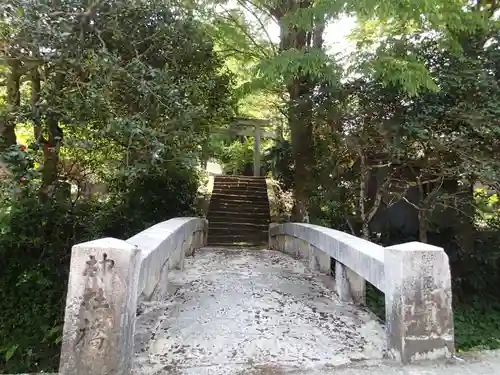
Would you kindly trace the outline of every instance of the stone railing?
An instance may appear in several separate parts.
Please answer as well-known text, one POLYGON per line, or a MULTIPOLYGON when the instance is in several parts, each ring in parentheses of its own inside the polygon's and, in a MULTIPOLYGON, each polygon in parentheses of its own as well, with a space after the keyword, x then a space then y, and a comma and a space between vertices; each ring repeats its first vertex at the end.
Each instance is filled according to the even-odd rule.
POLYGON ((172 269, 183 269, 184 257, 193 253, 195 249, 205 245, 208 225, 207 220, 196 218, 176 218, 153 226, 125 241, 112 238, 106 238, 75 245, 72 251, 59 374, 64 375, 129 374, 132 366, 134 333, 137 307, 139 299, 161 298, 166 293, 168 272, 172 269))
POLYGON ((311 268, 330 274, 331 270, 331 260, 335 261, 335 282, 338 296, 345 302, 363 303, 365 294, 365 281, 369 282, 385 294, 386 328, 388 355, 392 358, 407 363, 413 360, 449 357, 454 356, 454 342, 451 279, 448 257, 442 248, 416 242, 411 242, 385 248, 343 232, 310 224, 287 223, 283 224, 271 224, 269 230, 269 247, 281 251, 295 257, 308 259, 311 268))

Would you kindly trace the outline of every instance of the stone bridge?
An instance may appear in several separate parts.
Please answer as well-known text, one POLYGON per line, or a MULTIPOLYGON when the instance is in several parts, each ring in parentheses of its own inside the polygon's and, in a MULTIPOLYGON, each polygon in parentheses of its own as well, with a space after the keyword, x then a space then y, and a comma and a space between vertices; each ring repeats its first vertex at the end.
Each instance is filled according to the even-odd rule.
POLYGON ((415 242, 385 248, 342 232, 314 225, 290 223, 270 225, 268 250, 207 247, 208 220, 198 218, 176 218, 153 226, 125 241, 112 238, 105 238, 73 246, 59 374, 65 375, 186 374, 252 374, 259 375, 308 374, 312 375, 341 374, 483 374, 498 373, 499 356, 493 352, 464 361, 455 359, 451 286, 448 259, 443 249, 415 242), (382 323, 363 306, 367 281, 384 293, 386 317, 382 323), (481 360, 487 355, 493 356, 491 360, 481 360))

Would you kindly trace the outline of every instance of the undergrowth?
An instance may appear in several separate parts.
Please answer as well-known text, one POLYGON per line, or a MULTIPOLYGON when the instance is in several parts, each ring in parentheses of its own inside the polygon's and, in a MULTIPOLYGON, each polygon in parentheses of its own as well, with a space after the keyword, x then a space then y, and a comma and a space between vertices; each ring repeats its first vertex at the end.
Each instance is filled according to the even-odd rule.
MULTIPOLYGON (((493 296, 489 296, 482 299, 476 297, 466 301, 459 301, 454 304, 454 310, 455 345, 458 353, 468 351, 500 349, 500 299, 493 296)), ((366 305, 380 320, 385 321, 385 309, 384 294, 367 282, 366 305)))

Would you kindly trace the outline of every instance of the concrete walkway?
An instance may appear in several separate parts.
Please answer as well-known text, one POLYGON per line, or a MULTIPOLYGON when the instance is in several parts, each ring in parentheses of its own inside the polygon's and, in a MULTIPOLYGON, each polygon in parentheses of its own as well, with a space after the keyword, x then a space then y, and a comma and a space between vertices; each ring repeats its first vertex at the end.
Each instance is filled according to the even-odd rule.
POLYGON ((303 263, 278 252, 210 249, 197 251, 194 257, 187 259, 184 272, 176 271, 169 275, 169 300, 143 304, 136 328, 136 373, 143 375, 292 375, 324 375, 328 374, 351 375, 431 375, 500 374, 500 355, 493 353, 491 359, 478 363, 473 359, 467 365, 431 364, 402 367, 382 361, 385 340, 383 327, 371 314, 339 301, 333 291, 332 279, 309 271, 303 263))

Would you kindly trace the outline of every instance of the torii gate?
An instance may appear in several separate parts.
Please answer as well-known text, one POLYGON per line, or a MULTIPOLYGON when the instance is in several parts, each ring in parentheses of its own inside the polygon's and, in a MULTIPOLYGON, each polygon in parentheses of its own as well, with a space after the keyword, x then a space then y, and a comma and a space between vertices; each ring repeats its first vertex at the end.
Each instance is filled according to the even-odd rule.
POLYGON ((241 117, 235 117, 227 130, 222 130, 216 131, 222 133, 228 133, 231 135, 250 136, 254 136, 253 168, 254 176, 260 176, 261 164, 261 156, 260 152, 261 140, 262 138, 273 139, 278 139, 277 135, 261 129, 262 127, 270 125, 270 120, 245 118, 241 117))

